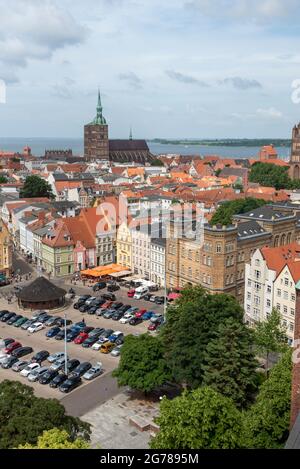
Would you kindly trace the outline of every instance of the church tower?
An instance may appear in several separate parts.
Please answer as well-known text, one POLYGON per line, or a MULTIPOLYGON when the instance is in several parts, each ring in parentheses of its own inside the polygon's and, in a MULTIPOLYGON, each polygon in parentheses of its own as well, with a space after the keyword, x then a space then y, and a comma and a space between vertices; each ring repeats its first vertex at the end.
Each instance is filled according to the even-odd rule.
POLYGON ((294 126, 292 134, 292 141, 291 156, 289 164, 290 164, 289 175, 292 179, 300 179, 300 122, 299 124, 294 126))
POLYGON ((96 116, 94 120, 90 123, 84 126, 84 156, 87 161, 100 160, 109 160, 109 147, 108 130, 108 126, 106 120, 103 115, 102 110, 100 91, 98 89, 98 102, 96 110, 96 116))

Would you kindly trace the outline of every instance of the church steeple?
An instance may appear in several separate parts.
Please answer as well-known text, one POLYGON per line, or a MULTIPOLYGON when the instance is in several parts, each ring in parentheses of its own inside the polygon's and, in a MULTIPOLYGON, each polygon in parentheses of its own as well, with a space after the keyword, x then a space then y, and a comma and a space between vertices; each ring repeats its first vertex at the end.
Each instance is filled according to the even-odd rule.
POLYGON ((92 124, 105 125, 107 124, 105 119, 102 113, 102 107, 100 90, 98 88, 98 101, 96 111, 96 117, 92 123, 92 124))
POLYGON ((129 140, 132 140, 133 139, 132 132, 132 125, 130 128, 129 140))

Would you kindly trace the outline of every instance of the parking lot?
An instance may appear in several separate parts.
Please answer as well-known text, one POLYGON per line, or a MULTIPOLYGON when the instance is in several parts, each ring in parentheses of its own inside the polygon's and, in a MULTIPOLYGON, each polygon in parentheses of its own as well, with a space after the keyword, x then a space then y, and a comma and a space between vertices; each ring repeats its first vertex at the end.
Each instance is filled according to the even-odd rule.
MULTIPOLYGON (((6 369, 0 368, 0 380, 7 379, 19 380, 23 383, 33 387, 37 396, 47 398, 68 399, 70 408, 74 409, 75 414, 80 415, 80 401, 83 401, 83 394, 88 401, 89 393, 93 394, 93 401, 95 401, 95 394, 99 394, 99 403, 103 399, 103 395, 110 397, 110 388, 112 396, 117 393, 117 389, 116 384, 113 379, 109 378, 113 369, 117 368, 119 358, 115 357, 110 354, 104 354, 91 348, 84 348, 80 345, 73 342, 68 342, 67 347, 68 356, 79 360, 80 362, 87 361, 93 365, 100 361, 103 365, 104 373, 90 382, 82 380, 82 384, 67 396, 57 389, 53 389, 49 386, 40 384, 37 382, 29 382, 27 379, 11 369, 6 369), (101 384, 103 381, 103 388, 101 393, 101 384), (76 405, 77 399, 78 395, 78 409, 76 405)), ((149 320, 135 326, 127 324, 122 324, 118 321, 84 313, 72 308, 79 295, 88 293, 99 298, 102 293, 107 293, 107 289, 93 293, 89 287, 77 286, 72 286, 78 295, 73 301, 65 310, 54 313, 50 311, 50 315, 63 317, 66 312, 66 317, 76 323, 84 318, 87 326, 108 328, 117 331, 122 331, 124 335, 146 333, 149 320)), ((24 346, 31 346, 34 352, 30 355, 23 357, 24 361, 30 359, 33 354, 41 350, 48 350, 50 354, 60 351, 64 351, 64 340, 59 341, 54 338, 48 338, 44 335, 50 328, 46 327, 42 330, 34 333, 30 333, 26 330, 9 325, 4 322, 0 321, 0 338, 12 338, 18 341, 24 346)), ((115 293, 117 301, 161 314, 164 307, 154 303, 142 300, 137 300, 127 297, 127 289, 123 288, 115 293)), ((10 304, 2 298, 0 300, 0 310, 9 310, 30 318, 34 312, 24 311, 19 308, 16 301, 10 304)), ((48 362, 46 361, 41 365, 48 366, 48 362)), ((88 411, 85 405, 84 411, 88 411)), ((64 287, 68 289, 69 285, 64 287)))

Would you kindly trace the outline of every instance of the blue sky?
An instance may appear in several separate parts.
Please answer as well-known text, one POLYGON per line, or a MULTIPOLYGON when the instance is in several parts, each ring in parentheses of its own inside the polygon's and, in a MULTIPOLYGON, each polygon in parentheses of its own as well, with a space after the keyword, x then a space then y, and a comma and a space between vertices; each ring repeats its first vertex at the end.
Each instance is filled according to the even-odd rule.
POLYGON ((136 137, 198 138, 253 137, 289 137, 293 125, 300 120, 300 104, 292 103, 292 81, 300 78, 299 0, 87 0, 83 1, 75 0, 0 0, 0 79, 5 80, 7 87, 7 103, 0 105, 0 136, 82 137, 83 124, 94 118, 98 85, 101 89, 104 114, 110 126, 110 137, 128 137, 130 124, 136 137))

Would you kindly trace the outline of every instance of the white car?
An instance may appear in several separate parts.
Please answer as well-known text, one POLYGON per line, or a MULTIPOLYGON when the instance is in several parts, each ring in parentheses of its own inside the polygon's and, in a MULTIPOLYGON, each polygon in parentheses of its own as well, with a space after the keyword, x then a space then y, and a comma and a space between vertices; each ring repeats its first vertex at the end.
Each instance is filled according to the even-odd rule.
POLYGON ((129 321, 136 315, 133 313, 128 313, 127 315, 127 313, 118 321, 122 324, 124 324, 129 323, 129 321))
POLYGON ((98 299, 96 298, 98 297, 91 297, 89 298, 85 301, 86 306, 87 305, 91 305, 92 302, 98 299))
POLYGON ((83 378, 87 380, 91 380, 95 378, 103 373, 103 366, 101 362, 98 362, 83 375, 83 378))
MULTIPOLYGON (((65 357, 65 353, 63 352, 57 352, 55 353, 51 355, 50 354, 47 360, 49 361, 47 362, 53 363, 59 359, 63 357, 65 357)), ((68 357, 67 358, 68 360, 68 357)))
POLYGON ((9 357, 11 356, 3 352, 0 352, 0 364, 8 357, 9 357))
POLYGON ((37 323, 34 323, 27 329, 29 333, 34 333, 41 330, 45 327, 43 323, 39 322, 35 322, 37 323))
POLYGON ((101 349, 102 344, 109 341, 108 338, 106 338, 102 337, 102 338, 97 341, 97 342, 92 345, 92 349, 97 351, 101 349))
POLYGON ((32 363, 28 365, 22 370, 21 369, 20 375, 25 376, 23 377, 28 377, 28 375, 36 369, 41 367, 40 364, 36 363, 32 363))
POLYGON ((43 367, 38 368, 38 367, 36 368, 32 371, 30 373, 27 377, 30 382, 34 382, 38 380, 41 375, 47 371, 48 371, 48 367, 43 366, 43 367))

